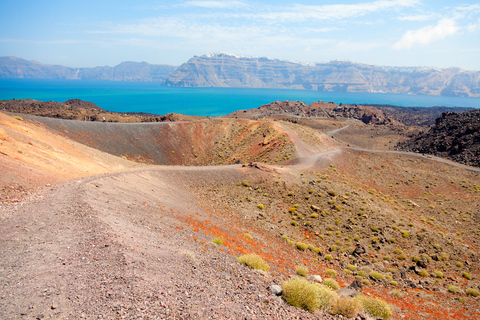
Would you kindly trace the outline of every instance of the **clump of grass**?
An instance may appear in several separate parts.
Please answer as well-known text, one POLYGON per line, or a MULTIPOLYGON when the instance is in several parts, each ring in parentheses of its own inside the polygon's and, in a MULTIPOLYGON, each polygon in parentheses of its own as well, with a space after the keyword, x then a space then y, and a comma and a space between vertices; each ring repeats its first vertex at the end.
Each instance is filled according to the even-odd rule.
POLYGON ((329 254, 328 254, 326 255, 325 256, 325 260, 329 261, 333 260, 333 256, 329 254))
POLYGON ((376 226, 372 226, 370 227, 371 231, 376 232, 378 231, 378 227, 376 226))
POLYGON ((358 272, 357 275, 363 278, 367 276, 367 273, 364 271, 362 270, 358 272))
POLYGON ((395 289, 391 291, 391 294, 399 298, 403 298, 404 297, 404 293, 403 293, 400 291, 396 289, 395 289))
POLYGON ((246 199, 248 202, 252 202, 253 200, 251 197, 247 197, 246 199))
POLYGON ((465 272, 463 272, 462 275, 463 277, 469 280, 471 280, 471 275, 469 273, 465 272))
POLYGON ((299 308, 304 309, 311 312, 314 312, 318 310, 320 302, 318 291, 319 291, 318 286, 310 282, 305 279, 295 277, 285 281, 282 285, 283 291, 283 296, 286 301, 293 306, 299 308))
POLYGON ((348 270, 352 271, 356 271, 357 269, 357 267, 355 265, 349 264, 348 263, 347 268, 348 270))
POLYGON ((291 225, 294 226, 298 226, 298 223, 294 220, 292 220, 291 225))
POLYGON ((448 287, 448 291, 452 293, 457 293, 459 291, 459 287, 454 285, 449 285, 448 287))
POLYGON ((382 273, 376 271, 372 271, 369 276, 377 280, 383 280, 384 276, 382 273))
POLYGON ((301 276, 303 277, 307 277, 305 276, 307 275, 309 270, 308 269, 306 266, 303 266, 297 265, 295 268, 296 273, 301 276))
POLYGON ((247 180, 243 180, 242 183, 242 185, 246 187, 250 187, 250 185, 248 181, 247 180))
POLYGON ((418 273, 418 274, 423 277, 425 277, 429 276, 429 272, 427 270, 423 269, 418 273))
POLYGON ((254 269, 260 269, 258 270, 268 271, 270 270, 270 266, 259 256, 254 254, 247 254, 236 258, 239 263, 246 265, 254 269))
POLYGON ((249 240, 253 239, 252 235, 248 233, 245 233, 244 236, 246 239, 251 239, 249 240))
POLYGON ((261 210, 265 209, 264 208, 264 205, 262 204, 257 204, 257 208, 261 210))
POLYGON ((477 290, 473 288, 467 288, 465 292, 466 292, 467 295, 470 295, 476 297, 480 296, 480 292, 477 290))
POLYGON ((23 118, 19 116, 14 116, 14 119, 21 121, 23 121, 23 118))
POLYGON ((332 307, 333 303, 338 297, 337 293, 332 288, 325 285, 316 284, 318 291, 319 309, 323 309, 324 310, 329 309, 332 307))
POLYGON ((456 264, 456 266, 460 268, 461 267, 464 265, 459 261, 457 261, 456 264))
POLYGON ((332 189, 331 189, 327 191, 327 194, 333 197, 334 196, 336 196, 336 191, 332 189))
POLYGON ((361 303, 357 300, 355 299, 351 299, 347 297, 338 297, 334 302, 331 311, 334 314, 336 314, 344 316, 348 318, 352 318, 356 316, 358 313, 362 311, 362 307, 361 303))
POLYGON ((437 270, 435 270, 434 273, 436 278, 442 278, 444 277, 442 272, 437 270))
POLYGON ((394 251, 395 254, 402 254, 403 252, 401 249, 397 248, 395 248, 394 251))
POLYGON ((362 284, 366 285, 370 285, 371 284, 369 280, 367 279, 362 279, 361 283, 362 281, 362 284))
POLYGON ((328 287, 334 290, 338 290, 340 287, 340 286, 336 280, 331 278, 327 278, 323 280, 323 285, 328 287))
POLYGON ((300 250, 305 251, 308 247, 308 245, 304 243, 300 242, 296 242, 296 247, 300 250))
POLYGON ((331 269, 327 269, 326 268, 325 273, 328 275, 332 277, 336 277, 337 276, 337 272, 335 270, 331 269))
POLYGON ((223 240, 220 238, 214 238, 212 241, 217 244, 219 245, 223 245, 223 240))
POLYGON ((291 240, 288 240, 287 244, 291 246, 294 246, 295 244, 295 242, 291 240))
POLYGON ((362 306, 364 311, 370 315, 375 318, 388 319, 393 315, 393 313, 389 305, 384 301, 382 299, 369 297, 362 295, 355 298, 360 302, 362 306))

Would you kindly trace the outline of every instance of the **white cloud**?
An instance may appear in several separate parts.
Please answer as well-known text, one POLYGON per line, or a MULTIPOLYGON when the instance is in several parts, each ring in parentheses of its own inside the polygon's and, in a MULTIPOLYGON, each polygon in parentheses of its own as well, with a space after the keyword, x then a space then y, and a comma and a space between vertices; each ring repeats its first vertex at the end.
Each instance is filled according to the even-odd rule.
POLYGON ((207 8, 226 8, 239 7, 243 7, 247 5, 243 2, 239 1, 225 1, 207 0, 203 1, 197 0, 199 1, 189 1, 185 2, 184 6, 191 6, 207 8))
POLYGON ((422 15, 416 15, 402 16, 398 18, 398 20, 403 21, 424 21, 431 20, 437 16, 433 14, 424 14, 422 15))
POLYGON ((392 46, 395 49, 408 49, 416 44, 420 44, 425 45, 452 35, 458 32, 461 28, 457 26, 456 21, 453 19, 444 18, 439 21, 436 26, 427 26, 417 30, 408 30, 400 40, 392 46))
POLYGON ((354 4, 317 5, 305 5, 297 4, 291 7, 280 7, 280 10, 271 10, 270 12, 254 13, 249 16, 253 19, 262 19, 274 21, 292 21, 315 20, 338 20, 362 16, 368 14, 390 9, 414 6, 420 2, 417 0, 380 0, 376 1, 354 4))

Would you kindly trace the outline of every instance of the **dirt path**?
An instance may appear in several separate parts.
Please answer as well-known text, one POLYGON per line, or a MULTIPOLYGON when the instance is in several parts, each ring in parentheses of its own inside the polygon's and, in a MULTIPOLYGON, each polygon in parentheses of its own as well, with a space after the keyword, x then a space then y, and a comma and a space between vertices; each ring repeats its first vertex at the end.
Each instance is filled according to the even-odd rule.
MULTIPOLYGON (((216 218, 207 214, 208 210, 199 205, 190 190, 196 185, 239 182, 243 176, 242 169, 232 166, 210 168, 156 167, 75 180, 49 188, 19 203, 0 207, 1 256, 0 273, 0 319, 41 319, 45 318, 66 319, 168 319, 299 319, 318 319, 323 315, 312 315, 290 306, 269 292, 268 286, 279 281, 270 276, 260 274, 237 263, 233 257, 219 250, 206 235, 185 227, 184 220, 194 215, 200 221, 214 223, 216 218)), ((234 225, 226 225, 225 232, 234 225)))

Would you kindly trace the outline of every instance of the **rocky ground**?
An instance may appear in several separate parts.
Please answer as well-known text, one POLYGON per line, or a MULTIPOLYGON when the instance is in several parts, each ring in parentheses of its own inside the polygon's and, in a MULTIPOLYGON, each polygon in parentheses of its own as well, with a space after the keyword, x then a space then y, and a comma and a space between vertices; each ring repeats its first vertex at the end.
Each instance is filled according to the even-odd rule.
POLYGON ((480 167, 480 110, 471 110, 471 111, 460 113, 444 112, 441 117, 437 118, 436 123, 429 129, 416 135, 409 140, 398 144, 397 149, 436 155, 458 162, 468 165, 480 167))
MULTIPOLYGON (((236 151, 257 150, 258 159, 266 160, 250 165, 187 166, 195 157, 179 156, 182 166, 160 166, 142 165, 80 145, 63 136, 76 127, 65 119, 55 132, 36 120, 17 119, 1 113, 1 125, 2 189, 7 190, 13 186, 24 193, 2 193, 1 218, 0 310, 2 319, 53 318, 76 319, 83 318, 276 319, 322 319, 334 316, 324 313, 312 314, 290 306, 268 288, 294 275, 296 265, 307 265, 310 275, 327 277, 326 268, 333 269, 341 286, 346 287, 356 280, 363 281, 362 294, 382 297, 394 310, 393 319, 474 319, 479 317, 478 298, 465 293, 468 288, 480 288, 478 198, 480 179, 478 170, 435 158, 383 150, 376 152, 348 145, 340 136, 343 131, 326 134, 315 128, 287 121, 213 120, 204 132, 228 132, 222 136, 200 134, 192 143, 196 150, 210 146, 201 137, 216 137, 212 145, 215 157, 234 162, 236 151), (267 273, 255 271, 238 263, 234 258, 245 253, 256 253, 269 263, 271 270, 267 273), (297 249, 291 242, 310 244, 319 251, 297 249), (14 181, 11 171, 23 177, 33 176, 14 181), (282 152, 289 144, 295 147, 294 152, 282 152), (379 272, 384 279, 376 279, 370 271, 379 272), (223 245, 213 244, 213 238, 223 239, 223 245), (279 153, 289 158, 274 162, 279 153), (448 289, 453 285, 459 289, 455 294, 448 289), (357 268, 347 273, 349 263, 357 268), (237 147, 230 151, 232 140, 237 147)), ((181 150, 182 139, 156 145, 163 152, 171 154, 172 146, 181 150)), ((190 126, 171 124, 171 132, 190 132, 190 126)), ((99 143, 105 137, 97 133, 90 141, 99 143)), ((329 129, 342 128, 343 124, 328 123, 329 129)))

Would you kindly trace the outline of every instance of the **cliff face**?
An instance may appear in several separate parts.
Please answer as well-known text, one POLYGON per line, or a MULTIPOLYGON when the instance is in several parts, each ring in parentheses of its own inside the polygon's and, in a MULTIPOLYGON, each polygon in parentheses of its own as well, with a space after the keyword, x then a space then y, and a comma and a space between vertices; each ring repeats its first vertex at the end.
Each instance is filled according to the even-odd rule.
POLYGON ((14 78, 37 79, 62 79, 85 80, 131 81, 152 82, 163 82, 169 74, 175 70, 176 66, 162 65, 154 65, 143 62, 124 62, 114 67, 107 66, 91 68, 73 68, 56 65, 47 65, 33 61, 29 61, 15 57, 0 57, 0 78, 14 78))
POLYGON ((456 68, 443 69, 406 67, 404 68, 382 67, 345 61, 336 61, 311 65, 273 59, 241 57, 227 54, 214 54, 194 57, 170 74, 165 81, 165 85, 184 87, 239 87, 262 88, 282 88, 345 92, 379 92, 434 95, 480 97, 480 72, 466 71, 456 68))
POLYGON ((408 141, 397 146, 398 149, 435 155, 448 158, 454 161, 469 165, 480 167, 480 110, 473 110, 461 113, 444 112, 441 117, 437 118, 436 123, 427 132, 419 134, 408 141))

